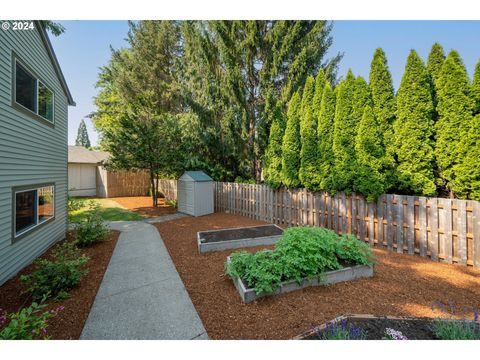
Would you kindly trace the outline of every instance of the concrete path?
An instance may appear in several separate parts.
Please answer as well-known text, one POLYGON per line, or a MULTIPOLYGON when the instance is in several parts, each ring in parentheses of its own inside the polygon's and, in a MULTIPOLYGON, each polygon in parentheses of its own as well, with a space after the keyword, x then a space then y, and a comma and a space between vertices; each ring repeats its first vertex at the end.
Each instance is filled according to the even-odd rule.
MULTIPOLYGON (((80 338, 83 339, 208 339, 208 336, 170 257, 166 248, 156 228, 145 222, 112 222, 108 225, 113 229, 122 231, 80 338)), ((175 214, 179 218, 185 215, 175 214)))

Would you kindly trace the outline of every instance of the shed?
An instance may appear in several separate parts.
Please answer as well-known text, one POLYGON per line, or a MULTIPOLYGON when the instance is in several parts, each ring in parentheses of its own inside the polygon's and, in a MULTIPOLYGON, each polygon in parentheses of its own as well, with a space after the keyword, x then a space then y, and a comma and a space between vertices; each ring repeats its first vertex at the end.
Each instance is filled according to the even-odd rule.
POLYGON ((97 196, 97 167, 104 161, 108 159, 109 155, 108 153, 99 151, 93 151, 81 146, 68 146, 68 183, 69 195, 74 196, 97 196))
POLYGON ((193 216, 200 216, 210 214, 214 212, 213 179, 203 172, 201 171, 187 171, 178 179, 178 192, 177 196, 178 202, 178 211, 193 216))

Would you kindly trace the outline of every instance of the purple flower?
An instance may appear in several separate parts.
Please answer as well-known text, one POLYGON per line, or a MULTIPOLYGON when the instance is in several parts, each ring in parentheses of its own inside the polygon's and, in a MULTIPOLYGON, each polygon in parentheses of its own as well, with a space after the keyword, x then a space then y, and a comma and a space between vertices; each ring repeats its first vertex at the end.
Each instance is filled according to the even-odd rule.
POLYGON ((41 330, 41 334, 44 335, 47 333, 46 328, 42 328, 41 330))

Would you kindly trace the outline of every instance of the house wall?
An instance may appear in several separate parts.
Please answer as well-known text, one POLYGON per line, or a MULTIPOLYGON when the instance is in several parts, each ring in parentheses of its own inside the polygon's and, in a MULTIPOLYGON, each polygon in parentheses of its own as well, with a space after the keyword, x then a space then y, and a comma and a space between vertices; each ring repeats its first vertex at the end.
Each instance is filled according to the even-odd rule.
POLYGON ((66 207, 67 183, 67 99, 42 40, 39 30, 0 31, 0 285, 30 263, 56 241, 64 238, 67 225, 67 212, 66 207), (26 234, 13 243, 12 188, 44 183, 55 183, 55 217, 26 234), (12 57, 13 51, 54 93, 54 125, 48 124, 12 107, 13 75, 12 57))
POLYGON ((70 196, 97 196, 97 190, 96 171, 97 167, 96 164, 86 164, 68 163, 68 190, 70 196))

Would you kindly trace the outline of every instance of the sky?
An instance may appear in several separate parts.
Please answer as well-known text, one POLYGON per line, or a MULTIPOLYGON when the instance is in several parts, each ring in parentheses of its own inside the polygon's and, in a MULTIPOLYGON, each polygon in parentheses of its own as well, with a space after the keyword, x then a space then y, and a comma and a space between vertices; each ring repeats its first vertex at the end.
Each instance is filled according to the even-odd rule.
MULTIPOLYGON (((371 59, 376 48, 381 46, 386 53, 395 88, 399 86, 408 54, 411 49, 415 49, 425 62, 433 42, 439 42, 447 52, 453 49, 457 50, 463 59, 470 77, 472 77, 475 65, 480 58, 480 48, 477 43, 480 38, 480 21, 334 21, 332 33, 333 43, 327 57, 343 51, 344 55, 339 67, 339 76, 344 76, 349 68, 356 74, 368 79, 371 59)), ((93 98, 99 91, 94 87, 98 78, 99 68, 107 64, 111 56, 110 46, 116 49, 127 45, 125 41, 128 30, 127 21, 59 21, 66 27, 66 32, 58 37, 50 36, 52 44, 73 97, 77 105, 69 108, 69 144, 74 144, 79 122, 95 109, 93 98)), ((98 139, 90 120, 85 119, 92 144, 96 144, 98 139)))

